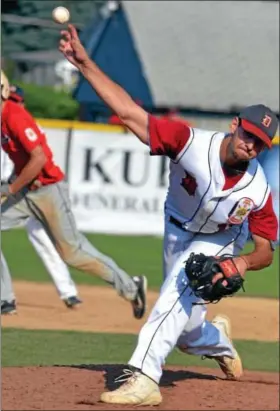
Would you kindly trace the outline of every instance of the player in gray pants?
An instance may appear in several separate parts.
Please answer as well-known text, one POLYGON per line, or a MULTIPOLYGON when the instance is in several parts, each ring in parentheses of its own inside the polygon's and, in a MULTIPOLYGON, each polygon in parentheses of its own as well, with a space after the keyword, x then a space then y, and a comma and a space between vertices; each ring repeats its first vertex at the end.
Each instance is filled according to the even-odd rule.
MULTIPOLYGON (((126 272, 119 268, 113 260, 99 252, 77 229, 74 217, 71 208, 67 184, 63 182, 64 174, 54 162, 51 150, 47 143, 45 134, 38 126, 28 111, 14 102, 9 100, 10 88, 5 74, 1 71, 1 144, 3 149, 9 156, 15 167, 15 173, 13 181, 9 184, 1 184, 1 230, 7 230, 25 225, 27 220, 31 215, 41 222, 64 262, 75 268, 93 275, 97 275, 114 287, 119 295, 132 303, 134 316, 142 319, 146 308, 146 299, 147 279, 143 276, 130 277, 126 272)), ((10 275, 5 263, 2 259, 1 264, 2 289, 1 296, 1 313, 8 313, 7 303, 15 305, 11 282, 10 275)))
MULTIPOLYGON (((80 305, 82 302, 78 295, 78 291, 76 286, 65 263, 62 261, 53 244, 46 233, 44 228, 38 220, 32 217, 27 220, 25 228, 27 230, 28 238, 52 279, 59 296, 68 309, 73 309, 80 305)), ((6 184, 10 182, 13 176, 13 164, 6 153, 1 148, 1 184, 6 184)), ((10 85, 10 91, 9 100, 16 102, 20 106, 25 107, 25 101, 24 92, 18 85, 10 85)), ((10 299, 3 303, 1 308, 3 312, 14 312, 15 305, 10 298, 10 299)), ((2 252, 2 260, 8 272, 8 267, 2 252)))
MULTIPOLYGON (((107 282, 114 286, 118 294, 131 302, 133 307, 134 316, 141 319, 145 312, 147 280, 144 276, 137 276, 131 277, 124 271, 110 258, 100 252, 87 240, 85 236, 78 231, 76 225, 70 206, 67 184, 63 182, 40 187, 35 191, 28 191, 24 194, 17 194, 17 198, 10 196, 1 206, 2 217, 1 226, 2 231, 25 225, 26 219, 33 215, 41 221, 65 263, 75 268, 93 275, 97 275, 107 282)), ((1 257, 1 301, 8 301, 14 298, 10 276, 5 263, 1 257)))

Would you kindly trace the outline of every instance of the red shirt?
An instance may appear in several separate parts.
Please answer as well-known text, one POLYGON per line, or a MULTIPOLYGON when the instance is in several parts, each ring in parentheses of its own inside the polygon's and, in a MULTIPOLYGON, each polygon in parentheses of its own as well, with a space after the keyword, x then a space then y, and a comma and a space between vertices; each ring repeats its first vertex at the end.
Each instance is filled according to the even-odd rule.
MULTIPOLYGON (((191 129, 187 125, 177 121, 166 119, 159 119, 151 115, 149 117, 149 140, 151 152, 151 155, 165 155, 175 160, 177 156, 185 146, 191 134, 191 129)), ((248 217, 249 227, 250 232, 272 241, 276 241, 277 237, 278 225, 277 218, 273 209, 271 193, 269 195, 266 202, 265 202, 260 210, 251 212, 248 217)), ((234 186, 239 181, 242 176, 242 174, 235 176, 228 177, 225 172, 225 182, 224 189, 228 189, 234 186)))
POLYGON ((119 125, 124 126, 123 122, 120 120, 119 116, 118 116, 115 114, 114 114, 110 116, 108 123, 112 125, 119 125))
POLYGON ((8 155, 12 162, 14 163, 16 175, 19 175, 30 159, 30 154, 37 146, 41 146, 47 158, 46 163, 36 179, 40 181, 44 185, 52 184, 62 180, 64 177, 62 170, 53 163, 53 155, 51 150, 47 143, 45 134, 40 129, 31 115, 25 108, 14 102, 7 100, 2 112, 1 125, 1 144, 3 149, 8 155))

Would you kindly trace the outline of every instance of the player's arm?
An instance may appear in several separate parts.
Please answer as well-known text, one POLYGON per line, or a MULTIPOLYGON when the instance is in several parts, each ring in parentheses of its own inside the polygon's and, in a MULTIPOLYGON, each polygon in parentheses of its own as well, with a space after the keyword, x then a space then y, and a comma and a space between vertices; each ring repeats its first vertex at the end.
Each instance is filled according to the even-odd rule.
POLYGON ((77 67, 99 96, 105 103, 120 119, 123 124, 130 130, 145 144, 150 144, 152 154, 165 155, 175 158, 181 147, 185 145, 190 133, 190 129, 179 121, 165 120, 158 119, 147 113, 144 109, 137 105, 125 90, 113 81, 104 73, 99 68, 90 58, 80 41, 76 30, 73 25, 69 25, 68 31, 61 31, 63 37, 60 41, 59 49, 70 62, 77 67))
POLYGON ((9 189, 12 194, 16 193, 29 184, 35 180, 38 175, 43 168, 46 162, 46 157, 41 146, 39 145, 33 149, 30 153, 30 159, 19 175, 15 180, 15 181, 11 183, 9 189))
POLYGON ((247 267, 246 270, 255 271, 260 270, 267 267, 271 265, 273 261, 273 251, 271 247, 271 242, 267 239, 253 234, 252 237, 254 244, 254 250, 247 254, 242 255, 242 257, 246 263, 247 267))
POLYGON ((273 260, 273 252, 275 248, 274 244, 277 238, 278 224, 277 218, 273 209, 273 205, 271 193, 268 192, 264 204, 261 209, 251 212, 249 216, 249 231, 251 232, 254 245, 254 250, 247 254, 242 255, 242 257, 236 258, 246 271, 249 270, 253 271, 260 270, 272 264, 273 260))
POLYGON ((89 61, 88 64, 81 67, 81 72, 99 96, 111 110, 115 112, 123 124, 137 136, 142 143, 149 144, 148 135, 148 113, 136 103, 133 100, 125 90, 112 80, 104 73, 100 69, 93 61, 89 61))
POLYGON ((186 144, 190 136, 191 132, 190 127, 178 121, 163 119, 159 119, 149 114, 142 108, 136 104, 125 90, 106 76, 93 61, 89 61, 88 64, 81 67, 80 71, 88 81, 99 96, 111 110, 115 112, 123 124, 145 144, 150 146, 152 155, 166 155, 174 160, 186 144))
POLYGON ((26 111, 22 111, 21 116, 13 121, 13 130, 12 130, 14 134, 21 144, 26 153, 29 155, 29 160, 26 165, 21 172, 11 184, 10 183, 9 189, 12 194, 14 194, 21 190, 21 189, 34 181, 40 172, 43 168, 47 160, 46 156, 41 145, 41 133, 32 117, 26 111))
POLYGON ((99 96, 111 110, 117 114, 123 124, 133 132, 144 144, 148 144, 148 114, 144 109, 137 105, 125 90, 113 81, 104 73, 98 67, 89 57, 84 48, 80 42, 76 29, 73 25, 69 25, 68 31, 61 31, 63 38, 60 42, 60 50, 70 62, 77 67, 99 96))

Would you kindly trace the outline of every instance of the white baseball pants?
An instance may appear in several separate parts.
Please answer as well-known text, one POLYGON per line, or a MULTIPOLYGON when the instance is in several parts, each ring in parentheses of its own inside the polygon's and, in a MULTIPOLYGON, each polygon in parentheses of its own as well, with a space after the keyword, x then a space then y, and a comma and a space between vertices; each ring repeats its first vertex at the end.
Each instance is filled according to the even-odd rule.
POLYGON ((207 255, 218 255, 229 253, 237 255, 241 250, 239 238, 242 230, 232 230, 209 235, 187 232, 169 222, 169 217, 167 214, 165 222, 164 249, 164 270, 165 280, 161 288, 159 297, 139 335, 137 346, 128 364, 135 367, 158 383, 162 374, 162 368, 168 355, 176 345, 179 349, 188 354, 218 356, 225 355, 233 357, 234 353, 231 343, 218 329, 205 319, 207 305, 192 305, 203 301, 195 297, 190 291, 184 269, 184 263, 191 252, 199 253, 201 252, 207 255))
POLYGON ((56 249, 45 230, 40 221, 33 217, 28 219, 26 226, 28 237, 38 255, 42 261, 46 269, 50 275, 54 283, 58 293, 61 299, 65 299, 69 297, 78 295, 77 289, 70 275, 68 268, 59 255, 56 249))
MULTIPOLYGON (((78 295, 77 289, 71 277, 67 267, 59 255, 41 223, 33 217, 31 217, 27 222, 26 227, 29 239, 38 255, 43 262, 54 283, 58 293, 61 299, 65 299, 69 297, 78 295)), ((6 260, 2 252, 1 253, 1 301, 11 301, 15 299, 15 295, 13 290, 11 277, 6 260)))
POLYGON ((15 299, 15 295, 12 283, 12 281, 8 266, 5 257, 1 250, 1 303, 5 301, 10 302, 11 302, 15 299))

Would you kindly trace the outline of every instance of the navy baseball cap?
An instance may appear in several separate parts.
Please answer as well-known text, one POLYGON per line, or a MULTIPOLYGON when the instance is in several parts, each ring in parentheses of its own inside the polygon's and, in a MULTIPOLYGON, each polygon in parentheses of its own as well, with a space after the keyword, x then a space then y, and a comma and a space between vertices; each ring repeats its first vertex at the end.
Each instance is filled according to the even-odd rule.
POLYGON ((278 128, 278 119, 274 112, 268 107, 264 105, 261 104, 249 106, 243 109, 238 116, 240 120, 240 126, 246 131, 252 134, 260 139, 265 143, 268 148, 272 148, 272 141, 275 136, 276 132, 278 128))

